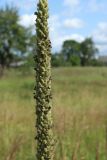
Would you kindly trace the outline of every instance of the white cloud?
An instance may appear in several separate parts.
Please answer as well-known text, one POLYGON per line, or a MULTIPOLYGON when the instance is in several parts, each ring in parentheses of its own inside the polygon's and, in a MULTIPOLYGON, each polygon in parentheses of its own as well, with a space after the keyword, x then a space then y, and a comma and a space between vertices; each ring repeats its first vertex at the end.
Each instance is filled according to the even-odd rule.
POLYGON ((73 7, 74 6, 78 6, 79 4, 79 0, 64 0, 64 3, 65 5, 73 7))
POLYGON ((100 22, 98 25, 98 26, 100 30, 105 32, 106 30, 107 32, 107 22, 100 22))
POLYGON ((96 0, 90 0, 88 4, 89 8, 89 10, 94 11, 92 12, 100 11, 104 10, 106 6, 107 5, 103 2, 99 2, 96 0))
POLYGON ((57 15, 52 15, 49 20, 49 24, 50 36, 52 43, 53 49, 59 49, 60 47, 60 43, 59 45, 60 42, 58 40, 62 31, 61 24, 59 18, 59 16, 57 15))
POLYGON ((62 42, 69 39, 76 40, 76 41, 81 42, 85 39, 84 38, 82 35, 75 33, 77 34, 74 34, 66 35, 60 38, 62 42))
MULTIPOLYGON (((11 5, 15 6, 21 10, 24 11, 28 12, 32 10, 32 7, 33 9, 35 5, 35 8, 38 0, 26 0, 28 1, 24 0, 7 0, 8 5, 9 4, 13 4, 11 5)), ((34 11, 33 10, 33 12, 34 12, 34 11)))
POLYGON ((60 20, 58 15, 53 15, 51 16, 50 16, 49 20, 49 24, 50 32, 56 31, 58 29, 60 29, 58 28, 62 26, 61 25, 60 20))
POLYGON ((83 41, 84 39, 85 38, 81 35, 77 34, 63 35, 60 34, 56 36, 55 39, 52 40, 52 43, 55 48, 56 49, 60 49, 62 44, 65 40, 69 40, 70 39, 75 40, 79 42, 83 41))
POLYGON ((65 17, 76 16, 74 15, 78 14, 82 12, 83 4, 82 5, 81 0, 63 0, 63 7, 64 5, 63 15, 67 16, 65 17))
POLYGON ((107 45, 105 44, 102 45, 102 44, 99 45, 98 43, 96 46, 99 50, 101 53, 106 54, 107 54, 107 45))
POLYGON ((93 36, 94 40, 96 42, 98 49, 99 47, 100 52, 105 53, 103 52, 107 52, 107 22, 100 22, 97 26, 96 30, 93 32, 93 36))
POLYGON ((54 51, 62 49, 61 48, 62 44, 65 40, 72 39, 73 39, 80 42, 84 40, 84 37, 83 36, 76 33, 75 34, 71 33, 70 34, 64 31, 66 30, 63 28, 64 24, 63 20, 61 23, 59 15, 54 15, 52 16, 51 16, 49 20, 50 36, 52 43, 53 49, 54 51))
POLYGON ((21 16, 20 19, 19 23, 24 26, 26 27, 33 26, 34 26, 36 18, 36 16, 32 14, 25 14, 21 16))
POLYGON ((95 38, 95 40, 99 42, 100 43, 107 43, 107 22, 100 22, 97 27, 97 28, 94 32, 93 34, 95 38))
POLYGON ((68 28, 78 28, 76 29, 81 28, 84 26, 84 22, 80 19, 78 18, 74 18, 72 19, 66 19, 64 22, 64 26, 68 28))

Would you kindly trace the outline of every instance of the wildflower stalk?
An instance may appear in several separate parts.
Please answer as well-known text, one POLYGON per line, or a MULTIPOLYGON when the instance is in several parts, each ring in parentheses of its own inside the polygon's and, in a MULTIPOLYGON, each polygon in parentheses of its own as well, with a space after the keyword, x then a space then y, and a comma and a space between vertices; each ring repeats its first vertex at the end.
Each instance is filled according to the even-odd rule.
POLYGON ((36 103, 36 112, 37 118, 36 122, 37 136, 36 135, 37 143, 37 160, 52 160, 53 158, 53 139, 52 124, 52 120, 51 111, 52 105, 51 100, 52 102, 51 89, 51 43, 49 38, 48 19, 49 15, 48 14, 48 1, 46 0, 39 0, 37 8, 37 12, 35 12, 36 16, 37 16, 36 21, 36 37, 37 35, 36 44, 36 53, 34 57, 35 61, 36 79, 35 95, 36 103))

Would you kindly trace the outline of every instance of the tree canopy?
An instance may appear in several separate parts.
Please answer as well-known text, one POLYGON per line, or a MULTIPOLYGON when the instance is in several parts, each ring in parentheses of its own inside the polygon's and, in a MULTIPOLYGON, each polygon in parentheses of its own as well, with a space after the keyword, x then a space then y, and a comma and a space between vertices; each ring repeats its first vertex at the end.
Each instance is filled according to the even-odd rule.
POLYGON ((81 62, 82 66, 84 66, 88 64, 90 60, 94 58, 96 54, 97 52, 98 54, 98 49, 96 48, 94 43, 92 39, 93 38, 86 38, 83 42, 82 41, 80 45, 81 55, 81 62))
MULTIPOLYGON (((26 56, 23 55, 27 55, 29 57, 25 59, 30 62, 30 65, 32 62, 33 53, 35 53, 36 48, 35 44, 36 40, 36 35, 35 37, 32 33, 31 27, 27 28, 23 26, 19 23, 20 19, 20 17, 17 8, 13 7, 6 6, 3 10, 3 8, 0 8, 0 65, 3 68, 7 66, 8 67, 12 61, 16 61, 26 56)), ((85 66, 90 64, 90 60, 91 62, 95 57, 96 53, 98 53, 98 49, 96 48, 92 38, 86 38, 85 40, 80 43, 75 40, 67 40, 63 42, 61 51, 59 52, 61 53, 53 54, 52 57, 52 65, 55 66, 75 66, 80 65, 85 66)))
POLYGON ((80 45, 77 41, 73 40, 68 40, 64 41, 64 42, 62 46, 62 53, 66 61, 70 61, 71 57, 71 56, 75 55, 79 55, 80 49, 80 45))
POLYGON ((61 51, 65 61, 68 63, 68 62, 72 64, 70 65, 77 65, 82 64, 80 65, 85 66, 89 64, 91 60, 95 58, 96 53, 98 53, 98 49, 96 48, 94 43, 92 39, 93 38, 86 38, 85 40, 80 43, 74 40, 68 40, 64 41, 63 45, 62 46, 62 51, 61 51))
POLYGON ((25 54, 27 50, 27 47, 29 42, 29 38, 31 34, 30 29, 23 26, 19 24, 19 16, 17 8, 13 7, 12 7, 7 6, 3 9, 0 8, 0 63, 2 67, 9 65, 12 60, 13 59, 15 54, 19 55, 21 54, 25 54))

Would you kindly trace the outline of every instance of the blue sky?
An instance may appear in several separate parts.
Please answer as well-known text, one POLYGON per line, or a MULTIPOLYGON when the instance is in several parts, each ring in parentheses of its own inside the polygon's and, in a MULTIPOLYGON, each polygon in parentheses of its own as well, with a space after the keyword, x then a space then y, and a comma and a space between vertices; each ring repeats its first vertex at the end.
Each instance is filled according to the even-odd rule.
MULTIPOLYGON (((48 0, 49 2, 49 7, 50 17, 49 21, 50 33, 50 37, 52 42, 53 50, 56 51, 60 50, 62 44, 64 40, 69 39, 74 39, 80 42, 84 40, 87 37, 92 37, 96 45, 99 49, 100 50, 100 54, 107 54, 107 0, 56 0, 48 0)), ((36 9, 36 7, 38 0, 0 0, 0 7, 2 7, 6 5, 7 4, 11 5, 11 4, 16 6, 19 8, 20 20, 19 24, 20 23, 25 26, 33 25, 34 27, 34 22, 35 18, 33 14, 36 9)))

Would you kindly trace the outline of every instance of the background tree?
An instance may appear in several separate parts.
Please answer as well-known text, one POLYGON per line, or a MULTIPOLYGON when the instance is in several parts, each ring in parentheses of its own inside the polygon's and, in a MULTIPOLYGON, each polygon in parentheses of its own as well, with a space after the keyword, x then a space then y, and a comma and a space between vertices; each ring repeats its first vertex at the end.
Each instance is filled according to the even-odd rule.
POLYGON ((81 58, 81 65, 84 66, 89 65, 89 62, 93 59, 95 58, 96 53, 98 53, 98 49, 96 48, 94 43, 92 39, 93 38, 87 38, 80 44, 81 58))
POLYGON ((64 42, 62 46, 62 53, 64 57, 65 61, 70 62, 71 56, 73 55, 75 55, 79 56, 80 50, 80 45, 77 41, 73 40, 68 40, 64 41, 64 42))
POLYGON ((57 52, 58 53, 53 53, 52 56, 52 66, 55 67, 65 66, 66 64, 66 63, 62 54, 57 52))
POLYGON ((53 139, 52 126, 51 109, 52 105, 51 104, 51 61, 51 44, 49 39, 48 20, 49 15, 48 14, 48 4, 47 0, 39 0, 37 11, 35 14, 37 15, 36 24, 36 47, 37 47, 35 56, 35 60, 36 64, 35 63, 36 75, 36 96, 35 94, 36 102, 36 108, 37 120, 36 124, 37 130, 37 138, 36 136, 37 142, 37 160, 52 160, 53 158, 53 139))
POLYGON ((79 56, 80 55, 72 55, 70 59, 70 62, 72 66, 80 66, 81 64, 81 60, 79 56))
POLYGON ((93 65, 93 63, 91 63, 94 58, 95 60, 95 56, 97 52, 98 54, 98 49, 96 48, 94 43, 92 39, 93 38, 87 38, 82 42, 80 43, 74 40, 68 40, 64 41, 62 48, 62 54, 64 59, 66 63, 68 63, 73 66, 79 65, 81 64, 82 66, 89 65, 93 65))
POLYGON ((5 9, 0 9, 0 64, 2 67, 3 69, 5 66, 9 66, 9 65, 14 58, 15 53, 16 54, 18 55, 22 55, 27 52, 27 47, 29 40, 29 38, 31 34, 30 29, 26 28, 19 24, 19 17, 18 10, 14 7, 12 7, 6 6, 5 9))

